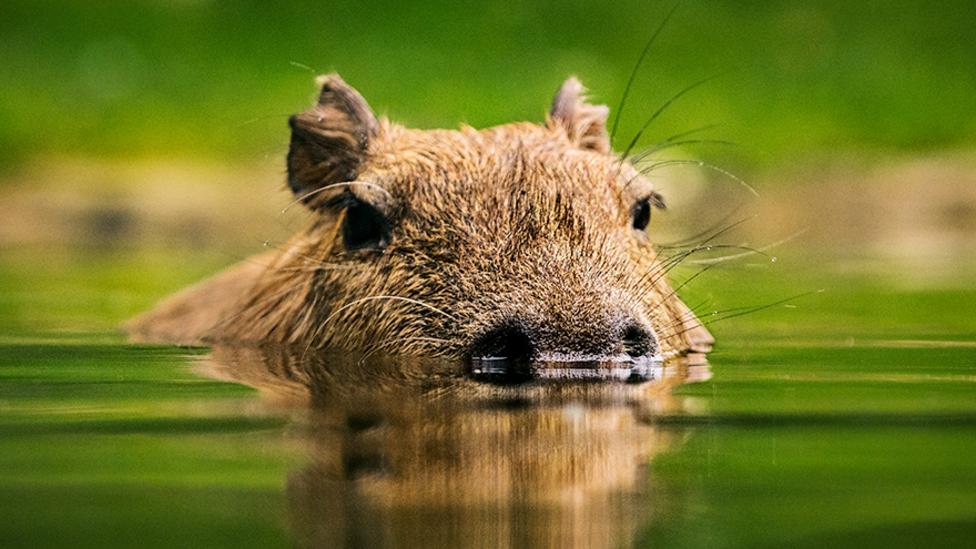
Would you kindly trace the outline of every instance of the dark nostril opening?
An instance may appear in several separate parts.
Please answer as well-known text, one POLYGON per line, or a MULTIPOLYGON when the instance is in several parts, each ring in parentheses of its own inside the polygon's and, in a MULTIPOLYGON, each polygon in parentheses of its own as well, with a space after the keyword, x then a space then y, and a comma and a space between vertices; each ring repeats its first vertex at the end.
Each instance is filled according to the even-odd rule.
POLYGON ((534 352, 534 347, 530 338, 521 327, 509 325, 493 329, 477 339, 471 347, 471 373, 476 379, 505 384, 526 382, 531 379, 531 362, 534 352))
POLYGON ((492 330, 477 339, 471 348, 471 356, 476 359, 504 359, 511 362, 524 362, 529 361, 534 353, 534 349, 530 339, 523 330, 516 326, 503 326, 492 330))
POLYGON ((621 344, 622 344, 623 352, 633 357, 648 355, 653 353, 656 349, 656 342, 654 337, 649 330, 637 324, 631 324, 624 329, 621 344))

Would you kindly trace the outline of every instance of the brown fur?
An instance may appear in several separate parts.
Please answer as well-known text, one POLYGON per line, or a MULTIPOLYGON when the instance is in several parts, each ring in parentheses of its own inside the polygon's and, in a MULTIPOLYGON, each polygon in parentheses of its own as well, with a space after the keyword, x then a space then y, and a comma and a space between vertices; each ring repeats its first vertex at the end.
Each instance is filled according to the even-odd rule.
POLYGON ((317 106, 291 119, 293 131, 289 162, 289 186, 316 215, 313 223, 278 250, 241 264, 201 284, 178 293, 127 326, 135 339, 187 343, 224 341, 279 342, 311 347, 463 357, 480 337, 499 326, 515 323, 530 334, 538 356, 553 358, 608 356, 618 353, 625 330, 636 325, 659 338, 657 349, 666 355, 709 350, 712 339, 673 292, 646 234, 631 227, 634 204, 652 194, 651 184, 610 149, 606 107, 586 104, 578 81, 570 78, 559 91, 545 124, 513 123, 486 129, 414 130, 374 117, 364 99, 335 75, 320 78, 322 90, 317 106), (369 204, 389 220, 390 241, 379 249, 345 250, 341 231, 346 213, 336 201, 344 197, 369 204))

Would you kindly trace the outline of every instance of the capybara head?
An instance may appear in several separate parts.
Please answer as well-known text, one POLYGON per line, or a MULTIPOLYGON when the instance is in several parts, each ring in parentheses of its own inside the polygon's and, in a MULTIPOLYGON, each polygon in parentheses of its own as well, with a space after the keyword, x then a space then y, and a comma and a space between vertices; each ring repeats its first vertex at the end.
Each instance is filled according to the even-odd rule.
POLYGON ((652 212, 665 203, 636 168, 612 150, 607 128, 608 108, 586 103, 581 83, 570 77, 558 91, 544 124, 514 123, 486 129, 414 130, 375 116, 363 97, 334 74, 318 79, 321 90, 316 105, 290 119, 292 134, 287 164, 289 188, 314 215, 313 224, 282 247, 253 285, 237 288, 238 301, 208 334, 208 338, 290 342, 312 348, 333 348, 435 356, 472 357, 503 356, 537 361, 586 360, 644 357, 708 350, 712 339, 675 294, 646 231, 652 212))

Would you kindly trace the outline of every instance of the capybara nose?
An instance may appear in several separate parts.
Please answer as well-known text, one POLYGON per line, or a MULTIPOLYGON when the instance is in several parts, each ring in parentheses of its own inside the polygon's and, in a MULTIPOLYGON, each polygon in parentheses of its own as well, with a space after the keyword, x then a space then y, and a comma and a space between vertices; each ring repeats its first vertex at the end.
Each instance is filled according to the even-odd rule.
POLYGON ((620 352, 635 358, 657 354, 658 348, 658 341, 651 329, 644 325, 635 321, 632 321, 626 324, 621 336, 618 348, 620 352))
POLYGON ((503 359, 510 363, 528 363, 536 352, 535 345, 525 329, 515 324, 506 324, 494 328, 475 340, 471 347, 471 356, 476 359, 503 359))
POLYGON ((600 326, 582 324, 553 330, 525 322, 506 322, 488 330, 471 344, 469 355, 475 359, 491 359, 504 360, 508 363, 529 363, 535 360, 581 360, 586 361, 610 359, 624 355, 634 358, 650 356, 658 352, 658 342, 650 327, 631 318, 626 318, 600 326))

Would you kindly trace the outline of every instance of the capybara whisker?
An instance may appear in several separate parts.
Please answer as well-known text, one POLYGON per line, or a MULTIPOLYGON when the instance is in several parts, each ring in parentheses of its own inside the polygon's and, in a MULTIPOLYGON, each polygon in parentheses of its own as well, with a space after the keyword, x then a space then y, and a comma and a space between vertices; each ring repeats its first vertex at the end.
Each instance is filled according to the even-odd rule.
POLYGON ((743 179, 728 170, 700 160, 684 159, 671 159, 652 162, 649 166, 641 169, 640 172, 645 175, 650 173, 659 168, 675 165, 690 165, 714 171, 731 179, 736 183, 743 187, 755 197, 759 196, 757 191, 743 179))
POLYGON ((744 246, 740 247, 745 250, 741 253, 717 257, 691 261, 691 263, 698 264, 720 263, 754 255, 759 255, 775 261, 775 257, 771 256, 765 252, 797 238, 801 236, 809 230, 803 229, 781 239, 760 248, 751 248, 744 246))
MULTIPOLYGON (((358 92, 334 74, 318 78, 319 96, 313 107, 289 118, 291 140, 287 156, 287 184, 294 197, 284 210, 301 203, 311 214, 309 225, 284 243, 177 294, 128 325, 134 339, 183 343, 212 342, 280 343, 305 349, 341 349, 370 355, 380 352, 460 358, 497 357, 527 361, 556 357, 620 357, 620 352, 640 360, 711 349, 712 335, 692 323, 693 315, 667 279, 670 272, 693 254, 723 247, 707 243, 732 227, 725 227, 699 244, 663 258, 650 241, 652 211, 665 209, 665 200, 643 172, 668 163, 661 160, 642 170, 625 160, 635 142, 622 154, 613 151, 607 106, 590 104, 580 81, 569 77, 558 90, 543 123, 516 122, 485 129, 416 130, 377 116, 358 92)), ((707 141, 683 138, 699 129, 678 133, 657 147, 707 141)), ((700 82, 677 93, 648 120, 636 139, 668 106, 700 82)))
POLYGON ((621 156, 626 159, 650 125, 676 101, 684 95, 697 88, 721 76, 724 73, 719 73, 699 80, 681 89, 664 102, 643 124, 633 137, 624 151, 621 156))
POLYGON ((697 246, 711 241, 733 230, 743 224, 755 218, 755 216, 750 216, 725 224, 728 219, 737 212, 739 208, 737 207, 712 226, 701 232, 680 240, 664 243, 658 243, 654 245, 658 250, 675 249, 679 249, 691 246, 697 246))
MULTIPOLYGON (((623 92, 617 106, 613 123, 609 135, 609 139, 612 145, 615 138, 620 119, 630 91, 638 72, 651 48, 677 10, 680 5, 680 1, 676 1, 668 13, 661 21, 657 28, 648 39, 641 51, 630 73, 623 92)), ((623 159, 627 156, 623 154, 623 159)))
POLYGON ((737 143, 725 140, 715 139, 688 139, 670 142, 652 147, 640 152, 634 156, 634 163, 638 163, 651 156, 659 152, 673 148, 695 144, 705 144, 728 145, 728 146, 737 145, 737 143))

